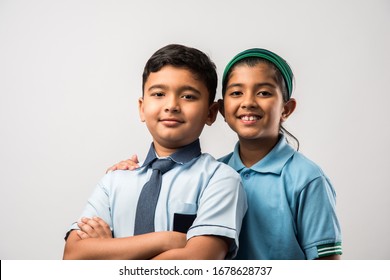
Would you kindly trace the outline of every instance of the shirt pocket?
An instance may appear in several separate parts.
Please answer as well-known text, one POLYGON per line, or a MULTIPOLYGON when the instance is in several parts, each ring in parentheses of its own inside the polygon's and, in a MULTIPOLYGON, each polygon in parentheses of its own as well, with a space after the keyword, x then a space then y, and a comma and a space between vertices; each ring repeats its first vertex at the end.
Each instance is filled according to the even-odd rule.
POLYGON ((171 213, 173 214, 173 231, 179 231, 177 232, 187 233, 187 232, 192 225, 197 215, 197 205, 192 203, 176 202, 172 205, 171 213))
POLYGON ((197 215, 195 214, 186 214, 174 213, 173 228, 173 230, 178 232, 187 233, 189 229, 192 225, 197 215))

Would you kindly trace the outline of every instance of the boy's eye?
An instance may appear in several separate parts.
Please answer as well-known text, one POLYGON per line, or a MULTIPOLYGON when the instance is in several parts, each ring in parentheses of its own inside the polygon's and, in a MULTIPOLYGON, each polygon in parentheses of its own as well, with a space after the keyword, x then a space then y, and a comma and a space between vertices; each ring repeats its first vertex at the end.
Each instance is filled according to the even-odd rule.
POLYGON ((183 99, 190 100, 195 100, 196 98, 196 96, 191 94, 185 94, 184 96, 183 94, 181 98, 183 99))
POLYGON ((164 93, 160 92, 154 92, 150 94, 152 95, 150 96, 160 97, 164 96, 164 93))

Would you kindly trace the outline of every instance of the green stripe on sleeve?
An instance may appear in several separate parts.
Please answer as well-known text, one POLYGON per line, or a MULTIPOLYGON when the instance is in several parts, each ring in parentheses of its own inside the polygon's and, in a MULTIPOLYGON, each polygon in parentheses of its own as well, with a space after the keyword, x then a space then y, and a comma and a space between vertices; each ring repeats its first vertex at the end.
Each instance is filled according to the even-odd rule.
POLYGON ((325 244, 317 246, 318 257, 324 257, 334 255, 341 255, 342 253, 342 247, 341 242, 339 242, 335 243, 325 244))

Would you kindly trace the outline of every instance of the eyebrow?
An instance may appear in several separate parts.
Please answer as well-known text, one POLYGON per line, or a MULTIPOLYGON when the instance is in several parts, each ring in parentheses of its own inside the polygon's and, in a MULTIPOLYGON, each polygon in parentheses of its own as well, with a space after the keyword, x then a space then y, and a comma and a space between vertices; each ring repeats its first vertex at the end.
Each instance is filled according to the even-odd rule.
POLYGON ((168 87, 162 84, 158 84, 150 86, 147 90, 148 91, 155 89, 167 89, 168 87))
MULTIPOLYGON (((179 86, 178 92, 189 91, 191 91, 199 95, 201 95, 201 92, 197 89, 191 86, 187 85, 184 86, 180 87, 179 86)), ((165 90, 169 89, 169 87, 163 84, 157 84, 150 86, 147 90, 149 91, 155 89, 160 89, 165 90)))
POLYGON ((188 91, 186 90, 191 91, 199 95, 201 95, 201 92, 197 89, 191 86, 182 86, 184 87, 180 87, 179 90, 181 92, 186 91, 188 91))
MULTIPOLYGON (((254 85, 257 87, 262 87, 267 86, 272 88, 276 88, 277 86, 275 84, 269 83, 265 82, 267 83, 258 83, 254 85)), ((232 83, 234 84, 230 84, 226 89, 228 89, 234 87, 243 87, 244 84, 242 83, 232 83)))

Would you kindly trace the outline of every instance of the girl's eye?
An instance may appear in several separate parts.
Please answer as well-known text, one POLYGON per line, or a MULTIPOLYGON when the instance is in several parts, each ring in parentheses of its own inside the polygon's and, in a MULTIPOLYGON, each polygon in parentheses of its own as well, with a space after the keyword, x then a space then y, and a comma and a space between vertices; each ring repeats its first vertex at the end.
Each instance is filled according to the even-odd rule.
POLYGON ((233 97, 235 96, 239 96, 243 94, 242 93, 238 91, 234 91, 229 94, 229 95, 233 97))
POLYGON ((262 96, 267 97, 272 95, 270 92, 266 91, 261 91, 257 93, 258 96, 262 96))

